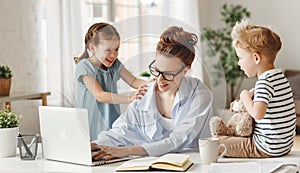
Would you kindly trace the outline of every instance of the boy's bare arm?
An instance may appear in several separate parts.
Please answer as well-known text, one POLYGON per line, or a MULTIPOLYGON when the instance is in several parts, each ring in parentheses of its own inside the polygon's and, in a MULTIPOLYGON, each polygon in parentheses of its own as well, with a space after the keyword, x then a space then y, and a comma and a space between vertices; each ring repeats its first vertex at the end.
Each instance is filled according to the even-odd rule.
POLYGON ((244 104, 248 112, 254 119, 259 120, 263 119, 266 113, 267 108, 267 104, 263 102, 253 102, 252 98, 253 94, 247 90, 243 90, 240 95, 240 98, 244 104))

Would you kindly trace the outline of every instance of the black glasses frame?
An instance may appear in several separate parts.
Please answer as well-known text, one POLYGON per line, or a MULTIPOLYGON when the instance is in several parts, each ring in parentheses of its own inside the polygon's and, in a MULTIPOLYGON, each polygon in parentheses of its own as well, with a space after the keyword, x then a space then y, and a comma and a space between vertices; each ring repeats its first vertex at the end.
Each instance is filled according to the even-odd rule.
POLYGON ((159 77, 161 74, 163 78, 168 81, 173 81, 176 76, 182 72, 185 68, 185 66, 182 67, 178 72, 174 74, 169 72, 163 72, 158 70, 154 67, 151 66, 155 63, 155 60, 151 62, 148 66, 150 72, 153 76, 158 77, 159 77), (171 75, 172 76, 172 80, 167 79, 165 76, 165 74, 171 75), (158 72, 158 75, 155 75, 152 70, 154 70, 158 72))

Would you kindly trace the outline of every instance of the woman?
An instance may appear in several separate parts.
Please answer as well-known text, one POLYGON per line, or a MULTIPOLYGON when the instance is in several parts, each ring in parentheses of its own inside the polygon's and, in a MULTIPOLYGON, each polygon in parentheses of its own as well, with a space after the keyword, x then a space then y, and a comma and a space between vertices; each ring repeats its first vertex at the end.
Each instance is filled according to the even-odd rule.
POLYGON ((141 100, 137 100, 129 105, 127 111, 116 120, 111 130, 100 132, 97 140, 91 143, 91 147, 93 151, 99 150, 93 156, 94 161, 104 157, 108 160, 117 157, 123 157, 131 155, 143 156, 147 155, 152 156, 158 156, 170 152, 181 152, 193 150, 197 150, 198 146, 198 139, 201 137, 208 137, 210 134, 208 123, 211 116, 212 99, 212 95, 206 86, 197 79, 185 76, 190 68, 195 56, 195 52, 194 45, 199 41, 195 34, 184 31, 182 28, 173 26, 164 31, 156 48, 156 58, 149 66, 151 74, 156 77, 156 81, 152 82, 149 86, 148 91, 141 100))

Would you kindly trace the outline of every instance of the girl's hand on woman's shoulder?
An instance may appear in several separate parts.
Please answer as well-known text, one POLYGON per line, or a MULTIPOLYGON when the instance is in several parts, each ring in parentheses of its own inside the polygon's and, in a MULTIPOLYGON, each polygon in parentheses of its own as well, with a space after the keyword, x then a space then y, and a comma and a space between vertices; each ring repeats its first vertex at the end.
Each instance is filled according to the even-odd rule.
POLYGON ((141 99, 145 94, 148 90, 148 85, 146 84, 144 85, 139 86, 135 93, 129 97, 130 102, 132 102, 136 99, 141 99))

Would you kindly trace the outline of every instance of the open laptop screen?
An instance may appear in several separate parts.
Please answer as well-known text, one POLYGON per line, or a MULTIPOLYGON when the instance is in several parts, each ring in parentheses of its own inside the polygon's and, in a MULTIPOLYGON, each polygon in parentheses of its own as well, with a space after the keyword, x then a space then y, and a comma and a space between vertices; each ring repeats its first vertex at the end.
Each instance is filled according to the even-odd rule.
POLYGON ((40 126, 42 142, 43 154, 44 158, 52 160, 82 164, 87 165, 92 165, 92 161, 91 156, 89 132, 88 119, 88 113, 86 109, 59 107, 43 106, 39 106, 39 112, 40 126))

